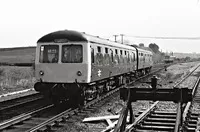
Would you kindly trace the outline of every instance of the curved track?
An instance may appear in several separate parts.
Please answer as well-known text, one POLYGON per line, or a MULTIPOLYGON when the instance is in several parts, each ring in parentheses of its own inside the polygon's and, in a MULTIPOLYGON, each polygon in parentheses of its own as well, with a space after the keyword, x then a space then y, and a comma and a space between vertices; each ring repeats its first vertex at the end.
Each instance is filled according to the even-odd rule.
MULTIPOLYGON (((185 131, 197 131, 197 125, 198 117, 199 115, 193 112, 192 109, 193 104, 199 99, 200 93, 195 91, 200 91, 199 85, 200 77, 198 74, 198 78, 191 88, 192 89, 192 93, 193 101, 185 104, 177 103, 177 110, 174 112, 169 112, 168 110, 164 111, 157 111, 157 110, 156 106, 160 103, 158 101, 153 104, 150 108, 140 114, 136 118, 132 124, 128 125, 124 122, 123 121, 126 117, 127 116, 125 112, 122 111, 122 113, 121 117, 118 122, 117 127, 113 128, 111 128, 103 131, 112 131, 116 132, 121 131, 134 131, 138 132, 151 131, 172 131, 176 132, 184 130, 185 131)), ((174 86, 174 87, 178 87, 179 86, 193 74, 199 67, 199 64, 198 66, 191 70, 188 74, 184 76, 182 80, 178 81, 174 86)), ((124 110, 127 108, 127 104, 124 110)))

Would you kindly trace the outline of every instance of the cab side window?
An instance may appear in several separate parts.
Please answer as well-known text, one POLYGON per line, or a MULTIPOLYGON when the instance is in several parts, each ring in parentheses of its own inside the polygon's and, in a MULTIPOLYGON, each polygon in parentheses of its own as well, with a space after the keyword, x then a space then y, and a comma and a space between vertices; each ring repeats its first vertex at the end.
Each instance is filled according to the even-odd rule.
POLYGON ((91 48, 91 60, 93 64, 94 62, 94 48, 91 48))

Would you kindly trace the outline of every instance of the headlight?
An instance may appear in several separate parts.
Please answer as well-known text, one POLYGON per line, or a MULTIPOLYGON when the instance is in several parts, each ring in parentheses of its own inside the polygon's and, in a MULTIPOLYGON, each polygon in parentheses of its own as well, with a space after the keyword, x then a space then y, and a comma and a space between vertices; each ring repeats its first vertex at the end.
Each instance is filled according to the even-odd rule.
POLYGON ((81 71, 78 71, 77 74, 79 76, 83 75, 82 74, 81 71))
POLYGON ((42 77, 44 75, 44 71, 40 71, 39 73, 42 77))

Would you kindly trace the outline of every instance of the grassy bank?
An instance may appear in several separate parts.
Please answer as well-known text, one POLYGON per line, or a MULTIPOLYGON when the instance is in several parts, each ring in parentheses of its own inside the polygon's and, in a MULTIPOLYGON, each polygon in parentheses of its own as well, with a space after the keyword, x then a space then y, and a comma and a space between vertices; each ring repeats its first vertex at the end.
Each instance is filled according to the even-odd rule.
POLYGON ((25 67, 7 66, 1 66, 0 69, 0 94, 2 94, 10 92, 22 90, 30 88, 32 88, 35 82, 34 73, 34 71, 32 67, 25 67))

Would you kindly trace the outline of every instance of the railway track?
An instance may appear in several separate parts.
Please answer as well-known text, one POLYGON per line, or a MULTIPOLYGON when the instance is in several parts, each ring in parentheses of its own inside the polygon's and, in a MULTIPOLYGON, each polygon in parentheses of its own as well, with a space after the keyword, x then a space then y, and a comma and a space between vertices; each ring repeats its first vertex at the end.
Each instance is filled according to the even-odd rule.
MULTIPOLYGON (((53 106, 55 105, 49 105, 49 106, 30 112, 26 114, 21 115, 10 120, 0 124, 0 130, 5 130, 6 132, 13 131, 22 131, 33 132, 38 130, 43 131, 52 129, 52 126, 59 126, 59 123, 66 122, 67 118, 69 118, 74 115, 75 115, 80 112, 80 109, 78 108, 72 109, 70 108, 64 111, 61 110, 56 107, 53 106), (8 129, 5 129, 6 128, 8 129)), ((84 109, 85 110, 87 111, 90 106, 90 109, 93 105, 97 103, 101 100, 109 96, 119 90, 119 89, 120 88, 116 89, 103 96, 88 103, 86 105, 84 109)))
POLYGON ((34 94, 26 96, 25 96, 18 98, 10 100, 4 101, 5 102, 0 102, 0 122, 4 122, 3 121, 11 118, 24 113, 31 110, 38 108, 47 104, 49 104, 43 97, 41 94, 37 93, 38 94, 34 94))
POLYGON ((5 111, 9 109, 11 109, 15 107, 18 107, 19 106, 27 103, 30 102, 40 99, 44 98, 43 97, 41 94, 37 93, 38 94, 34 94, 26 96, 25 96, 18 98, 16 98, 14 99, 1 102, 0 103, 0 111, 5 111))
MULTIPOLYGON (((189 131, 193 132, 198 131, 197 128, 198 117, 199 115, 193 109, 193 105, 200 102, 198 102, 200 97, 200 90, 199 85, 200 79, 199 70, 200 72, 199 64, 196 68, 192 69, 192 71, 186 75, 179 81, 174 85, 174 89, 178 87, 193 74, 198 68, 198 78, 191 88, 192 90, 192 95, 193 99, 192 102, 185 103, 181 103, 179 102, 175 105, 177 105, 177 109, 174 111, 173 109, 171 112, 168 110, 159 111, 157 107, 158 106, 160 102, 158 101, 154 102, 154 104, 152 104, 150 108, 145 111, 140 113, 135 119, 133 123, 129 124, 124 123, 124 119, 125 121, 127 116, 123 112, 127 109, 128 108, 124 108, 124 111, 122 111, 122 113, 121 117, 118 122, 117 127, 114 128, 114 127, 104 130, 104 132, 111 131, 117 132, 120 131, 130 132, 131 131, 141 132, 152 131, 164 131, 162 132, 175 131, 173 132, 184 131, 189 132, 189 131)), ((128 103, 128 100, 127 103, 126 107, 127 107, 128 103)))
MULTIPOLYGON (((92 110, 94 105, 99 103, 102 100, 117 92, 121 88, 117 88, 98 98, 87 103, 82 109, 78 108, 73 109, 71 108, 66 109, 68 110, 57 109, 52 105, 47 106, 47 107, 30 112, 19 116, 7 121, 0 124, 0 130, 8 132, 11 131, 25 131, 29 132, 38 131, 44 131, 52 129, 56 126, 61 126, 59 125, 63 123, 70 119, 73 115, 82 114, 85 112, 87 113, 88 110, 92 110)), ((150 74, 144 76, 138 79, 137 80, 141 79, 157 72, 163 69, 163 67, 159 69, 158 69, 150 74)))

